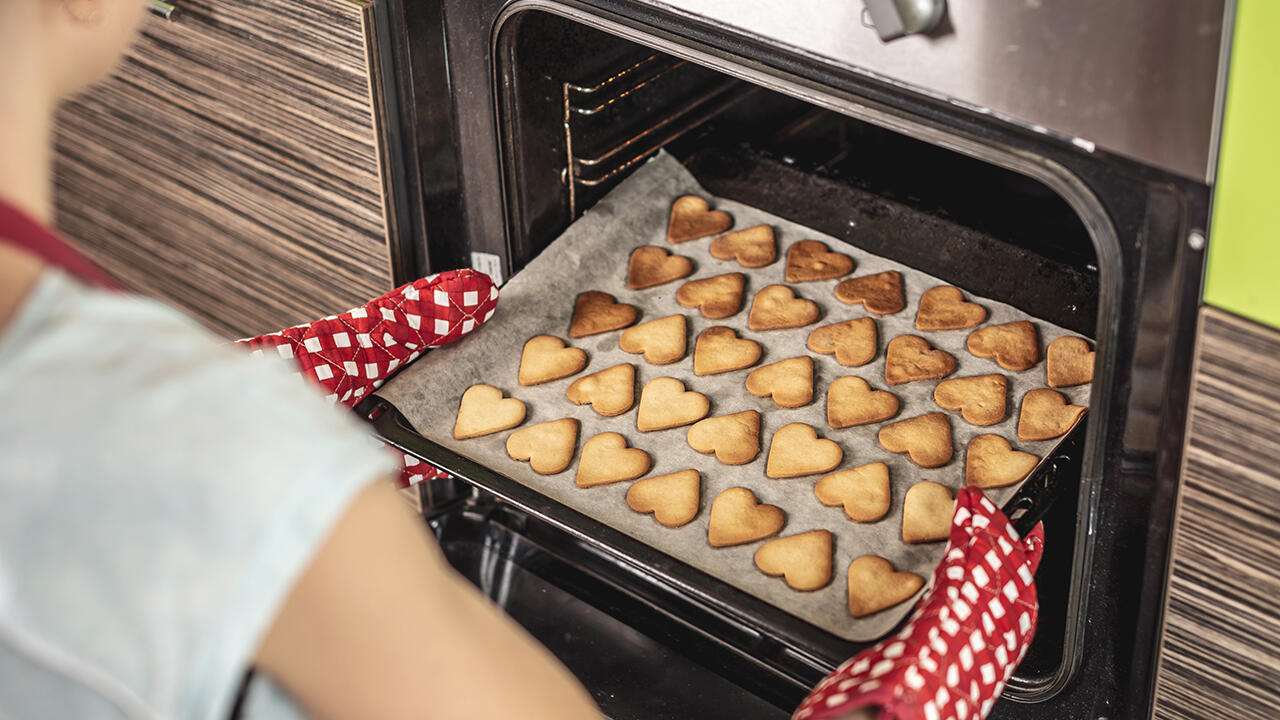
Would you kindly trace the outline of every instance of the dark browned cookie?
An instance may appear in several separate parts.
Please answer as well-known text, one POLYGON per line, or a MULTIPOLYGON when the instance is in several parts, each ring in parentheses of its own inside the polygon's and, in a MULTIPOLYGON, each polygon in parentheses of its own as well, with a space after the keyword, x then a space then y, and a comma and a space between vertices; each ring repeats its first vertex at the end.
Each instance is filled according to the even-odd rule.
POLYGON ((897 271, 887 271, 879 273, 843 280, 835 287, 835 295, 840 301, 850 304, 862 303, 867 311, 876 314, 891 314, 901 311, 906 305, 901 274, 897 271))
POLYGON ((613 295, 597 291, 588 291, 579 294, 576 300, 569 333, 572 338, 580 338, 628 327, 636 321, 638 314, 637 308, 631 305, 617 302, 613 295))
POLYGON ((685 195, 676 199, 672 205, 667 237, 670 243, 679 243, 694 240, 726 231, 732 227, 733 219, 728 213, 718 210, 711 210, 707 200, 694 195, 685 195))
POLYGON ((824 243, 812 240, 804 240, 794 244, 788 249, 785 279, 789 282, 800 282, 838 278, 853 271, 854 265, 853 259, 846 255, 829 251, 824 243))

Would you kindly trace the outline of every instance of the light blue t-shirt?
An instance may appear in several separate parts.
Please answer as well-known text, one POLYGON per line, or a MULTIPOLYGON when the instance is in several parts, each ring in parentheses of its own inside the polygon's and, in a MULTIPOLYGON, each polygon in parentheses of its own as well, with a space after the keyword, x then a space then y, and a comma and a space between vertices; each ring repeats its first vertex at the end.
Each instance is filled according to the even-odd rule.
POLYGON ((278 358, 254 358, 206 332, 185 316, 150 300, 86 288, 58 271, 48 270, 0 337, 0 718, 226 718, 253 652, 300 572, 358 491, 394 468, 393 456, 373 442, 352 416, 328 402, 278 358))

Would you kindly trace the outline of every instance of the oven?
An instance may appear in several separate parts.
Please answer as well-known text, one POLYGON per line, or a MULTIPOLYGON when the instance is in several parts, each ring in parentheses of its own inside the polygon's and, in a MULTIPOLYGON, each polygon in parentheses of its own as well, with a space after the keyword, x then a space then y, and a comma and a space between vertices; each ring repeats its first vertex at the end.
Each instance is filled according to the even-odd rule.
MULTIPOLYGON (((1147 717, 1173 501, 1180 458, 1211 186, 1224 3, 1204 0, 1169 9, 1149 1, 1118 10, 1103 2, 954 3, 932 22, 901 10, 911 3, 808 0, 780 10, 719 1, 430 0, 379 5, 388 164, 388 199, 398 263, 421 272, 472 265, 503 281, 519 271, 582 214, 660 149, 673 156, 711 193, 766 210, 1093 339, 1097 353, 1089 416, 1059 451, 1044 485, 1021 494, 1044 515, 1048 552, 1037 577, 1043 613, 1032 647, 993 713, 998 717, 1147 717)), ((420 485, 425 514, 452 563, 566 662, 611 718, 785 717, 815 682, 863 645, 841 640, 703 577, 698 571, 418 436, 392 404, 375 396, 359 407, 385 439, 454 476, 420 485)))

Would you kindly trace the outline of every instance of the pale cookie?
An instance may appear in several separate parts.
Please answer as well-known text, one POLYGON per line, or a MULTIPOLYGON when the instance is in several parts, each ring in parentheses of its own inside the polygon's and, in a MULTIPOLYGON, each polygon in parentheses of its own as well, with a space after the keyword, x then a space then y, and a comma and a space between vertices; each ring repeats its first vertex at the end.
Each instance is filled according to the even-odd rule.
POLYGON ((635 367, 630 364, 620 364, 575 380, 566 390, 566 396, 572 402, 578 405, 591 404, 593 409, 599 414, 606 417, 613 417, 626 412, 633 406, 635 397, 635 367))
POLYGON ((694 450, 706 454, 714 453, 721 463, 729 465, 740 465, 750 462, 758 455, 760 448, 760 413, 754 409, 731 414, 703 419, 694 424, 687 432, 687 442, 694 450))
POLYGON ((854 265, 852 258, 847 255, 830 251, 824 243, 812 240, 804 240, 790 246, 787 255, 785 278, 789 282, 799 282, 837 278, 853 271, 854 265))
POLYGON ((658 377, 647 383, 642 392, 637 418, 637 429, 644 432, 666 429, 690 424, 702 419, 709 413, 710 404, 706 396, 700 393, 686 390, 683 382, 678 379, 669 377, 658 377))
POLYGON ((640 246, 631 253, 628 270, 627 281, 628 287, 633 290, 648 288, 676 280, 687 276, 693 272, 693 265, 689 258, 678 255, 671 255, 663 248, 656 246, 640 246))
POLYGON ((886 391, 873 390, 864 379, 854 376, 847 376, 836 379, 829 387, 827 394, 827 417, 829 426, 834 429, 838 429, 884 421, 893 417, 899 412, 899 400, 896 395, 886 391))
POLYGON ((776 506, 760 503, 752 491, 743 487, 731 487, 721 492, 712 503, 708 527, 708 542, 715 547, 724 547, 748 543, 775 535, 782 529, 786 518, 782 510, 776 506))
POLYGON ((1047 351, 1047 382, 1052 387, 1067 387, 1085 384, 1092 382, 1096 352, 1090 350, 1087 342, 1079 337, 1062 336, 1048 344, 1047 351))
POLYGON ((1006 414, 1007 398, 1007 378, 1000 374, 989 374, 978 376, 948 379, 938 384, 935 388, 933 396, 936 403, 944 409, 961 412, 962 417, 969 423, 980 426, 990 426, 1003 420, 1006 414))
POLYGON ((896 313, 905 308, 906 303, 901 274, 897 271, 887 271, 879 273, 843 280, 835 288, 835 296, 842 302, 849 304, 862 303, 867 311, 879 315, 896 313))
POLYGON ((564 471, 571 463, 577 443, 579 424, 577 420, 572 418, 562 418, 529 426, 516 431, 509 436, 506 442, 506 450, 513 459, 520 461, 528 461, 535 472, 545 475, 555 474, 564 471))
POLYGON ((1035 454, 1013 450, 1011 444, 1003 436, 992 434, 983 434, 975 437, 970 441, 966 456, 965 475, 967 484, 985 489, 1002 487, 1018 483, 1027 477, 1039 463, 1040 458, 1035 454))
POLYGON ((701 492, 701 476, 697 470, 687 469, 663 475, 646 478, 636 481, 629 489, 626 495, 627 504, 633 510, 640 513, 653 513, 656 521, 667 527, 680 527, 693 520, 699 511, 701 492))
POLYGON ((745 283, 745 275, 741 273, 730 273, 686 282, 677 290, 676 299, 682 306, 690 308, 699 308, 703 316, 712 319, 721 319, 736 314, 741 308, 743 300, 745 283))
POLYGON ((643 353, 649 364, 663 365, 675 362, 684 357, 687 347, 687 336, 686 319, 684 315, 671 315, 634 326, 623 331, 619 339, 619 346, 623 351, 635 354, 643 353))
POLYGON ((994 358, 1002 368, 1015 371, 1022 371, 1033 367, 1040 359, 1038 334, 1035 325, 1028 321, 1017 321, 1009 323, 982 328, 971 333, 967 340, 967 348, 973 355, 983 358, 994 358))
POLYGON ((892 564, 883 558, 873 555, 863 555, 851 562, 848 572, 848 600, 850 614, 856 618, 868 616, 901 603, 915 595, 925 584, 924 578, 911 572, 895 571, 892 564))
POLYGON ((732 327, 716 326, 704 330, 698 337, 695 345, 693 365, 695 374, 701 376, 722 373, 750 367, 760 360, 762 349, 758 342, 748 339, 739 339, 732 327))
POLYGON ((965 301, 961 290, 950 286, 937 286, 926 291, 921 297, 914 326, 920 330, 948 330, 974 327, 984 322, 987 316, 987 310, 979 305, 965 301))
POLYGON ((817 320, 819 316, 819 308, 814 302, 796 297, 791 288, 785 285, 770 285, 756 292, 748 318, 748 327, 753 330, 767 330, 791 328, 807 325, 817 320))
POLYGON ((631 305, 617 302, 613 296, 607 293, 596 291, 587 291, 578 295, 571 321, 569 333, 572 338, 580 338, 623 328, 633 325, 638 316, 637 308, 631 305))
POLYGON ((816 430, 805 423, 790 423, 778 429, 774 434, 771 442, 766 465, 766 475, 771 478, 791 478, 828 472, 838 466, 843 458, 843 450, 836 442, 818 437, 816 430))
POLYGON ((956 362, 954 356, 940 349, 934 349, 925 339, 911 335, 902 335, 892 339, 886 348, 885 365, 884 369, 886 381, 890 386, 915 381, 937 379, 945 377, 955 370, 956 362))
POLYGON ((954 500, 950 491, 946 486, 930 481, 921 481, 909 488, 904 499, 902 522, 902 540, 907 543, 921 543, 945 540, 949 538, 954 507, 954 500))
POLYGON ((877 353, 877 324, 873 318, 858 318, 815 328, 808 336, 807 346, 810 350, 826 355, 833 355, 840 364, 849 367, 861 366, 872 361, 877 353))
POLYGON ((907 454, 916 465, 926 468, 935 468, 946 464, 952 459, 954 451, 949 420, 945 413, 935 412, 891 423, 881 428, 878 434, 879 443, 890 452, 907 454))
POLYGON ((1018 438, 1025 441, 1047 440, 1058 437, 1070 430, 1086 411, 1085 407, 1068 404, 1066 397, 1057 391, 1042 388, 1029 391, 1023 396, 1018 426, 1018 438))
POLYGON ((752 227, 726 234, 716 238, 710 245, 709 252, 715 258, 725 260, 735 260, 744 267, 752 268, 763 267, 775 261, 777 256, 774 232, 770 225, 758 225, 752 227))
POLYGON ((759 397, 771 396, 774 403, 781 408, 797 408, 808 404, 813 399, 814 383, 812 357, 805 355, 790 358, 764 366, 752 371, 746 378, 745 387, 752 394, 759 397))
POLYGON ((813 530, 793 535, 770 540, 757 549, 754 556, 755 563, 760 570, 770 576, 783 576, 788 586, 797 591, 814 591, 826 586, 832 578, 832 534, 826 530, 813 530))
POLYGON ((525 387, 552 381, 575 374, 587 366, 587 356, 583 350, 568 346, 557 337, 546 335, 532 337, 524 344, 518 374, 518 382, 525 387))
POLYGON ((461 440, 490 434, 515 427, 524 421, 526 414, 526 405, 516 398, 504 398, 501 390, 495 387, 483 384, 477 384, 468 388, 462 395, 453 433, 454 438, 461 440))
POLYGON ((577 487, 586 488, 623 481, 630 481, 642 476, 651 468, 651 457, 643 450, 627 447, 627 441, 623 436, 615 432, 602 432, 587 440, 583 445, 576 478, 577 487))
POLYGON ((814 485, 814 493, 819 501, 828 506, 843 506, 846 515, 855 522, 867 523, 879 520, 888 513, 891 503, 891 491, 888 465, 883 462, 874 462, 853 468, 839 471, 824 476, 814 485))
POLYGON ((707 201, 699 196, 687 195, 677 198, 672 205, 667 236, 668 242, 679 243, 693 240, 724 232, 732 227, 733 219, 728 213, 718 210, 711 210, 707 201))

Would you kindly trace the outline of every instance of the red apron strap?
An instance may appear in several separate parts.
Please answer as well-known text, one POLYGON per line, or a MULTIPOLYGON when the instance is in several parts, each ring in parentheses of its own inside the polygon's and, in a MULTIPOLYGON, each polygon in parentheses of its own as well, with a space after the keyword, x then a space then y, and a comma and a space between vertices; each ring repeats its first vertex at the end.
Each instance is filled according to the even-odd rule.
POLYGON ((89 284, 114 289, 120 287, 108 274, 99 268, 46 227, 24 212, 0 199, 0 241, 19 247, 89 284))

